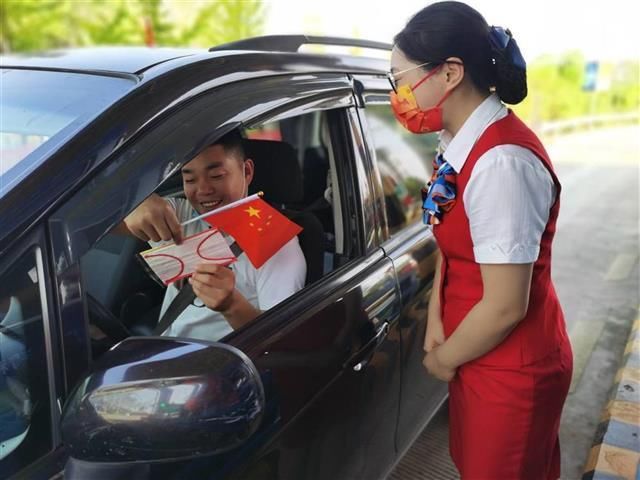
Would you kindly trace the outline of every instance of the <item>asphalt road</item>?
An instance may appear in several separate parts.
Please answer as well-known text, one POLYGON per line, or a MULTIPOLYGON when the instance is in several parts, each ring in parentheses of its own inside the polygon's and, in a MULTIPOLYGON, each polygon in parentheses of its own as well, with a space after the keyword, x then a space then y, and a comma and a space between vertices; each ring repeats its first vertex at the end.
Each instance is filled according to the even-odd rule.
MULTIPOLYGON (((563 480, 576 480, 580 479, 604 407, 608 399, 632 323, 637 317, 640 304, 640 283, 638 261, 640 240, 639 236, 640 124, 585 131, 546 139, 545 143, 563 187, 558 228, 554 245, 552 274, 564 312, 574 351, 574 376, 570 393, 563 414, 561 432, 563 480)), ((452 479, 457 478, 451 466, 446 447, 446 411, 424 432, 390 476, 392 480, 452 479)))
POLYGON ((639 238, 639 202, 640 126, 591 131, 562 137, 549 144, 549 152, 556 163, 558 174, 564 189, 554 249, 553 277, 563 306, 574 352, 574 376, 571 390, 563 415, 561 430, 561 441, 563 448, 563 479, 571 480, 580 478, 603 409, 609 396, 631 325, 638 315, 640 291, 638 270, 639 238))

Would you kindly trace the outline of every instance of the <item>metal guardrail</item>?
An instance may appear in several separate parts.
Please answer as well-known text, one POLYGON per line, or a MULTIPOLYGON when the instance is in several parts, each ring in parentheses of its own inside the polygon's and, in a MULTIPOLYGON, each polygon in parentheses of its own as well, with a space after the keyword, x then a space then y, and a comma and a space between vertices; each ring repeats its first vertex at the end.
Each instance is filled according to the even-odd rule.
POLYGON ((640 123, 640 111, 638 112, 633 112, 587 116, 564 120, 542 123, 535 129, 538 133, 544 136, 548 136, 582 130, 612 125, 640 123))

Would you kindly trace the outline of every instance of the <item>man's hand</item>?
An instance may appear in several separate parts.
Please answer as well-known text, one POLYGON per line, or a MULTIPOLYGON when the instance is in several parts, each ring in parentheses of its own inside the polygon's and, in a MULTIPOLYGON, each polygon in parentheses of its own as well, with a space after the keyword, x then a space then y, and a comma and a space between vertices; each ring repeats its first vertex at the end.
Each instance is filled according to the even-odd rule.
POLYGON ((235 287, 235 275, 232 270, 224 266, 213 264, 201 264, 196 267, 196 271, 189 280, 196 295, 209 308, 222 314, 234 330, 240 328, 260 315, 261 311, 252 305, 235 287))
POLYGON ((144 241, 150 240, 155 242, 172 240, 177 244, 181 244, 183 236, 182 228, 177 218, 176 213, 169 203, 156 194, 153 194, 146 199, 131 213, 125 218, 124 223, 129 232, 144 241))
POLYGON ((438 357, 438 351, 440 347, 436 347, 424 357, 423 364, 429 373, 438 379, 449 383, 456 376, 457 369, 448 367, 441 362, 438 357))
POLYGON ((232 270, 222 265, 204 263, 198 265, 195 272, 189 280, 196 295, 205 305, 213 310, 219 311, 223 313, 231 307, 234 299, 235 283, 235 275, 232 270))

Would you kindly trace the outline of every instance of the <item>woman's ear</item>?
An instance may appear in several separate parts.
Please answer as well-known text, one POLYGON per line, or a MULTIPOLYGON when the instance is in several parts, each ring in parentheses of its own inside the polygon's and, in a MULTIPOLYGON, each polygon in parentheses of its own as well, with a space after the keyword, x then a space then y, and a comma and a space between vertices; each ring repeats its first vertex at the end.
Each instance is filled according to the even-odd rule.
POLYGON ((457 57, 449 57, 444 65, 444 70, 446 81, 446 89, 447 91, 451 90, 459 85, 463 81, 465 73, 464 65, 461 59, 457 57))

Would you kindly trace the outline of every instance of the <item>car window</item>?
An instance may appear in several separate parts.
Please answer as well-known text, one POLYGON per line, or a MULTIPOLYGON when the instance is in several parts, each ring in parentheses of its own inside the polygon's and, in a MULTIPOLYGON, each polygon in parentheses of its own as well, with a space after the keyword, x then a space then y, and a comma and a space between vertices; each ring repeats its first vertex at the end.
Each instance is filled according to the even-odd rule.
POLYGON ((47 149, 49 142, 61 141, 69 137, 108 106, 136 85, 130 79, 65 72, 23 70, 6 68, 0 70, 0 80, 1 84, 0 107, 2 118, 0 125, 0 173, 3 179, 0 189, 0 196, 8 191, 36 166, 40 156, 36 151, 40 148, 47 149))
POLYGON ((432 171, 432 161, 436 151, 438 141, 436 134, 412 134, 399 125, 388 104, 372 104, 363 109, 369 129, 369 136, 375 149, 376 159, 382 182, 389 231, 392 236, 408 226, 420 220, 422 216, 421 190, 429 181, 432 171))
MULTIPOLYGON (((303 229, 297 240, 306 272, 291 294, 319 280, 346 262, 342 208, 339 190, 335 187, 339 175, 330 138, 327 110, 313 112, 249 125, 239 130, 246 156, 254 162, 255 174, 248 188, 249 195, 262 191, 267 202, 303 229)), ((151 335, 177 293, 177 289, 165 288, 151 276, 140 260, 138 253, 157 245, 153 241, 148 244, 132 237, 109 233, 80 259, 87 300, 94 358, 127 335, 151 335)), ((201 319, 202 327, 177 328, 183 323, 181 315, 164 334, 202 339, 201 332, 207 330, 208 340, 220 340, 234 330, 227 324, 216 329, 207 326, 206 316, 212 313, 197 297, 184 309, 201 319)), ((258 307, 256 302, 265 297, 258 289, 278 291, 280 280, 277 274, 263 285, 258 285, 261 277, 249 269, 244 271, 246 261, 239 261, 231 266, 236 276, 236 289, 242 292, 248 301, 258 307)), ((170 202, 182 222, 198 214, 183 190, 183 174, 179 171, 175 177, 163 183, 155 192, 170 202)), ((266 294, 268 309, 289 297, 266 294)), ((185 226, 185 236, 198 233, 185 226)), ((290 267, 282 265, 283 272, 290 267)))
POLYGON ((35 460, 48 451, 52 447, 49 384, 46 367, 47 359, 40 289, 35 251, 21 258, 0 276, 0 477, 6 478, 35 460))
MULTIPOLYGON (((291 178, 294 184, 288 185, 283 181, 273 185, 278 190, 290 192, 293 186, 299 193, 281 206, 295 217, 318 222, 318 226, 308 225, 315 228, 318 239, 322 238, 320 247, 323 252, 322 272, 312 272, 309 284, 332 271, 337 266, 343 263, 344 245, 341 240, 344 236, 341 213, 343 209, 337 184, 339 175, 328 127, 329 112, 317 112, 286 118, 253 126, 245 130, 245 136, 250 139, 265 139, 265 132, 278 132, 278 140, 292 147, 292 152, 298 163, 298 174, 292 177, 285 176, 284 172, 280 173, 282 179, 291 178)), ((268 171, 279 162, 263 162, 259 167, 264 171, 268 171)), ((258 182, 251 187, 249 191, 258 191, 261 186, 259 177, 258 182)))

